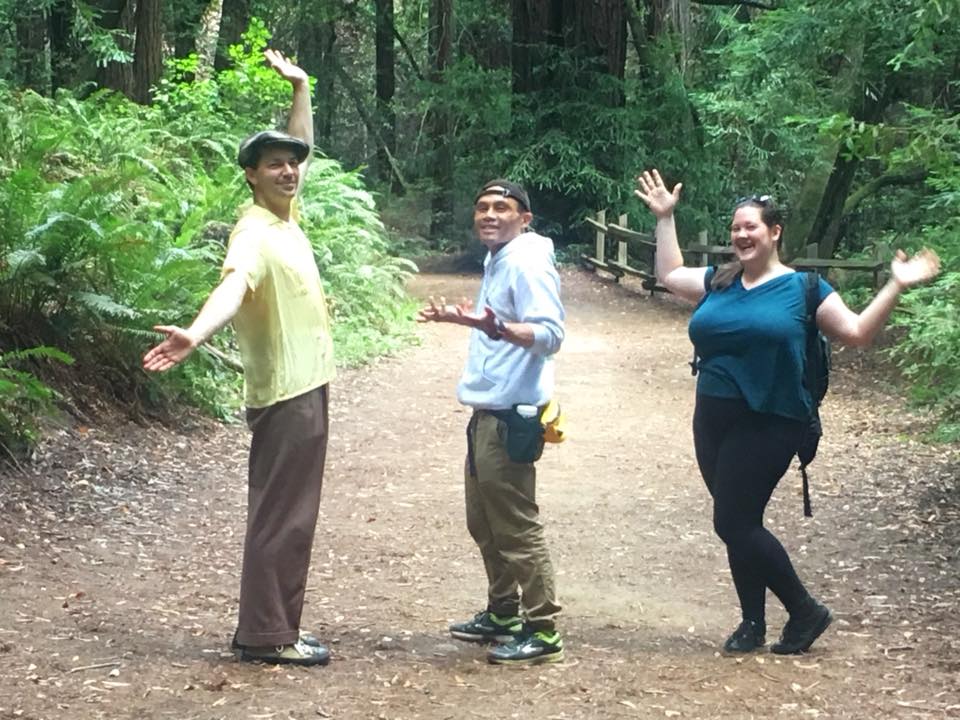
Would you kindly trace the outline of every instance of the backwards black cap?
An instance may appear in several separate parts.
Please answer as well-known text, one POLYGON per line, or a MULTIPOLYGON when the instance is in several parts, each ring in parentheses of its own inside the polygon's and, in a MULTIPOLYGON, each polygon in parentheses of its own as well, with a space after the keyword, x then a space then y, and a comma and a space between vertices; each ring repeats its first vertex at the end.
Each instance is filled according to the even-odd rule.
POLYGON ((483 185, 474 198, 474 202, 484 195, 491 194, 498 194, 504 197, 509 197, 514 198, 525 211, 532 212, 528 194, 521 185, 505 179, 494 179, 483 185))

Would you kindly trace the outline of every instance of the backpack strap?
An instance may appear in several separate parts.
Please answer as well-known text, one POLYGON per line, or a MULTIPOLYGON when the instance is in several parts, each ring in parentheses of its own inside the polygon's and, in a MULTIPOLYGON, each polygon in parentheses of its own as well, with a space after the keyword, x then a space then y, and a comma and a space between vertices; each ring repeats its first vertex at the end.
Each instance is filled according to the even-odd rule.
MULTIPOLYGON (((819 296, 819 275, 813 271, 807 271, 804 278, 807 334, 806 350, 809 351, 816 340, 818 329, 816 318, 819 296)), ((800 469, 802 480, 803 512, 805 517, 812 517, 812 507, 810 497, 809 482, 807 470, 807 463, 801 462, 800 469)), ((806 362, 807 388, 812 390, 815 380, 812 369, 812 363, 806 362)), ((818 413, 815 403, 811 395, 811 399, 814 403, 813 412, 818 413)))
POLYGON ((816 315, 819 304, 819 275, 814 271, 805 271, 805 293, 806 317, 808 324, 808 333, 815 334, 819 331, 816 322, 816 315))
MULTIPOLYGON (((694 311, 702 305, 711 291, 711 282, 717 270, 717 266, 710 265, 706 269, 704 275, 704 295, 698 303, 694 311)), ((694 346, 692 360, 688 363, 691 368, 691 375, 695 376, 699 373, 698 358, 696 347, 694 346)))

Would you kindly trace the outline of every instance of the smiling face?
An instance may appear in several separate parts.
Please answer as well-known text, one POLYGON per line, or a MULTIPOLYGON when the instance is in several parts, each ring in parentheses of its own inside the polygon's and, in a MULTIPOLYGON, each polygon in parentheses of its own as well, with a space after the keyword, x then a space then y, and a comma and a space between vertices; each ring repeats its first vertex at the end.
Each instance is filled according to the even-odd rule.
POLYGON ((778 259, 778 247, 783 227, 779 224, 769 225, 764 221, 762 207, 752 204, 745 204, 736 208, 730 228, 730 239, 737 258, 744 264, 751 264, 765 266, 773 259, 778 259))
POLYGON ((296 153, 284 146, 268 146, 262 150, 257 166, 245 168, 246 178, 253 188, 255 202, 273 211, 289 206, 297 192, 300 174, 300 168, 296 153))
POLYGON ((517 237, 532 220, 532 213, 523 210, 515 198, 502 196, 502 192, 492 192, 478 197, 474 207, 474 229, 478 238, 491 251, 517 237))

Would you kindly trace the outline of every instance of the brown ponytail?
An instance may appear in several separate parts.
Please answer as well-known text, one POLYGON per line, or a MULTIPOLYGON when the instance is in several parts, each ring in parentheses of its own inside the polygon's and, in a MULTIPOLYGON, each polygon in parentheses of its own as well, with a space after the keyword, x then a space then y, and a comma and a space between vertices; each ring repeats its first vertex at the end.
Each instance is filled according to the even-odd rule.
POLYGON ((716 290, 723 289, 731 285, 736 276, 742 272, 743 266, 739 260, 735 260, 718 266, 710 281, 710 290, 716 290))

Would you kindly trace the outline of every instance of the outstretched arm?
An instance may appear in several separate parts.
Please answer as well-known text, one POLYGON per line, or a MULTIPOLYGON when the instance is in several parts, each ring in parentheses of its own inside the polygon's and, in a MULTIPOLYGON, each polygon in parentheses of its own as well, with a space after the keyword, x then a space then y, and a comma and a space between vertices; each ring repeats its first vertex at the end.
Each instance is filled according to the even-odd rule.
POLYGON ((293 92, 292 102, 288 120, 287 133, 304 141, 311 148, 311 154, 304 163, 301 170, 305 170, 313 151, 314 139, 312 109, 310 95, 309 78, 306 72, 288 59, 281 53, 273 49, 269 49, 264 52, 264 57, 269 64, 277 73, 291 84, 293 92))
POLYGON ((817 312, 817 323, 822 332, 834 339, 848 345, 862 347, 870 345, 891 314, 901 292, 915 285, 928 281, 937 275, 940 269, 940 258, 931 250, 925 249, 908 259, 904 252, 898 250, 891 266, 891 278, 863 311, 858 314, 848 308, 838 293, 831 293, 820 305, 817 312))
POLYGON ((682 184, 678 183, 672 190, 668 190, 657 170, 653 169, 638 176, 636 194, 648 207, 657 219, 655 234, 657 244, 656 253, 656 273, 658 281, 676 295, 695 302, 704 295, 704 276, 707 268, 685 268, 677 236, 673 211, 679 199, 682 184))
POLYGON ((536 325, 524 322, 504 322, 498 318, 492 308, 486 306, 482 312, 473 313, 473 302, 466 299, 455 305, 447 305, 445 298, 441 296, 438 304, 433 297, 429 298, 428 304, 418 312, 417 322, 443 322, 461 325, 482 331, 494 340, 501 340, 526 348, 532 347, 536 340, 536 325))
POLYGON ((241 305, 247 290, 246 278, 240 272, 231 272, 211 293, 200 312, 189 328, 185 329, 174 326, 155 326, 154 329, 167 335, 163 341, 146 353, 143 359, 143 368, 149 371, 166 371, 183 361, 201 344, 210 338, 233 318, 241 305))

